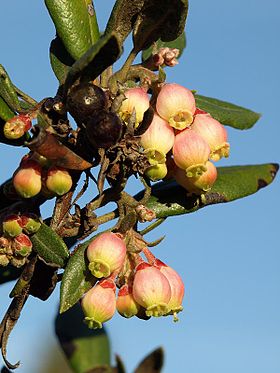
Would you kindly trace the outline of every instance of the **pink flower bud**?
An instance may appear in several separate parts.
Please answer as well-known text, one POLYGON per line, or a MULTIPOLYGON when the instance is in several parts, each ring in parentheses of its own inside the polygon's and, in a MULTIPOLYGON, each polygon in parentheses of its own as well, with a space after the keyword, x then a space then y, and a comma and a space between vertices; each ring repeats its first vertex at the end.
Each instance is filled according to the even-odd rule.
POLYGON ((209 145, 211 150, 210 157, 211 160, 216 161, 220 160, 223 157, 229 157, 229 144, 227 141, 227 132, 224 126, 219 122, 213 118, 208 114, 199 114, 195 116, 194 121, 192 125, 192 129, 204 139, 209 145))
POLYGON ((15 255, 21 255, 19 256, 25 257, 29 255, 31 253, 32 249, 32 243, 28 236, 23 233, 21 233, 13 239, 12 245, 15 255))
POLYGON ((87 256, 90 263, 89 265, 89 269, 93 275, 98 278, 107 277, 112 273, 116 271, 120 270, 124 262, 126 254, 126 247, 121 235, 110 232, 106 232, 101 234, 94 239, 89 245, 87 249, 87 256))
POLYGON ((174 143, 175 137, 173 129, 168 125, 169 124, 155 113, 153 119, 149 127, 145 133, 141 137, 140 143, 143 148, 148 159, 151 165, 155 165, 161 163, 165 163, 166 155, 172 148, 174 143))
POLYGON ((140 308, 140 305, 134 300, 132 292, 132 287, 131 287, 127 285, 123 285, 120 289, 118 293, 118 295, 116 303, 117 311, 123 316, 127 318, 137 315, 140 308))
POLYGON ((21 114, 20 114, 16 116, 7 121, 4 126, 4 136, 8 139, 18 139, 21 137, 31 128, 32 124, 29 115, 21 114))
POLYGON ((25 233, 29 234, 33 234, 37 232, 40 228, 41 227, 41 223, 38 217, 34 214, 31 213, 27 213, 21 216, 21 221, 22 227, 25 233))
POLYGON ((166 48, 160 48, 158 52, 152 56, 153 60, 155 66, 159 66, 164 65, 172 67, 178 64, 178 62, 176 58, 178 57, 180 52, 178 49, 174 48, 164 47, 166 48))
POLYGON ((182 130, 191 125, 196 108, 195 103, 195 99, 193 93, 188 89, 182 86, 175 83, 170 84, 165 84, 161 90, 157 98, 156 107, 158 114, 170 124, 170 126, 174 127, 175 129, 182 130))
POLYGON ((13 183, 14 187, 19 195, 24 198, 29 198, 33 197, 39 193, 41 189, 42 184, 41 179, 41 169, 40 165, 36 162, 32 160, 29 160, 22 163, 20 167, 16 170, 13 176, 13 183))
POLYGON ((128 89, 125 93, 126 99, 123 101, 119 111, 119 115, 122 120, 126 123, 129 119, 134 110, 136 114, 136 127, 143 121, 143 117, 145 112, 149 107, 150 103, 149 102, 149 97, 145 90, 139 87, 128 89))
POLYGON ((202 175, 207 169, 205 165, 208 160, 210 153, 210 148, 203 138, 199 136, 196 132, 191 129, 187 129, 176 135, 173 150, 174 161, 178 167, 184 169, 187 177, 198 177, 202 175))
POLYGON ((163 164, 157 164, 150 167, 146 169, 145 174, 150 180, 155 182, 156 181, 160 180, 166 177, 167 173, 167 167, 165 163, 161 163, 163 164))
POLYGON ((139 221, 143 223, 144 222, 149 222, 156 218, 156 215, 154 211, 148 208, 144 205, 140 204, 142 205, 138 205, 135 210, 137 214, 138 218, 138 222, 139 221))
POLYGON ((81 305, 85 316, 84 320, 90 329, 102 328, 102 323, 106 322, 112 318, 115 312, 116 308, 115 286, 114 282, 110 279, 106 279, 101 281, 84 295, 81 301, 81 305))
POLYGON ((46 185, 49 190, 57 195, 61 196, 67 193, 71 189, 72 185, 72 180, 71 176, 67 170, 63 168, 53 166, 48 169, 46 180, 46 185))
POLYGON ((181 169, 177 168, 175 174, 175 178, 178 184, 185 188, 188 192, 193 193, 199 195, 204 193, 210 191, 215 182, 217 178, 217 169, 212 163, 208 161, 205 165, 207 169, 201 176, 197 177, 187 177, 185 171, 181 169))
POLYGON ((7 235, 7 236, 14 237, 19 235, 22 231, 22 224, 21 217, 15 214, 13 214, 6 217, 5 218, 2 225, 3 229, 3 233, 7 235))
POLYGON ((171 296, 170 300, 168 304, 169 310, 170 308, 169 314, 173 314, 174 320, 174 321, 178 321, 177 314, 179 312, 183 310, 182 303, 182 302, 184 295, 184 285, 182 280, 178 273, 173 269, 162 262, 158 259, 157 258, 154 264, 160 271, 168 280, 171 288, 171 296))
POLYGON ((147 263, 143 262, 136 267, 136 272, 133 284, 133 296, 137 303, 144 307, 146 310, 146 315, 158 317, 163 315, 169 312, 168 304, 170 300, 171 296, 171 289, 168 281, 166 277, 156 268, 147 263))

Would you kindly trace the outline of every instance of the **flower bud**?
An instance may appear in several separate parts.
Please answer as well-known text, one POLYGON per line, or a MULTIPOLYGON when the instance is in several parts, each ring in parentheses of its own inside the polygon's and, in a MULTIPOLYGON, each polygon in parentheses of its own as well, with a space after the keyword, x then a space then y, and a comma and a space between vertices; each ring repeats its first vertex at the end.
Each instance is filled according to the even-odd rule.
POLYGON ((227 132, 223 125, 208 114, 199 114, 195 116, 194 121, 192 125, 192 129, 198 134, 207 142, 211 149, 210 158, 211 160, 216 161, 220 160, 223 157, 229 157, 229 144, 227 141, 227 132))
POLYGON ((142 205, 138 205, 135 210, 137 214, 138 218, 138 221, 143 223, 144 222, 149 222, 156 218, 156 215, 154 211, 148 208, 144 205, 140 204, 142 205))
POLYGON ((127 318, 129 318, 138 314, 140 307, 140 305, 134 300, 132 292, 132 287, 125 284, 120 289, 118 293, 116 304, 117 310, 121 315, 127 318))
POLYGON ((5 254, 12 255, 13 253, 11 246, 12 246, 12 240, 11 238, 2 236, 1 238, 0 236, 0 254, 5 254))
POLYGON ((22 224, 21 217, 15 214, 13 214, 6 217, 5 218, 2 225, 4 234, 10 237, 15 237, 19 235, 22 231, 22 224))
POLYGON ((31 128, 32 124, 29 115, 24 114, 20 114, 16 116, 7 121, 4 126, 4 135, 7 139, 16 140, 14 139, 19 139, 21 137, 31 128))
POLYGON ((155 182, 156 181, 163 179, 167 174, 167 167, 165 163, 161 163, 163 164, 157 164, 147 168, 145 172, 145 174, 150 180, 155 182))
POLYGON ((13 251, 14 249, 14 254, 19 256, 24 257, 28 256, 30 254, 32 250, 32 243, 28 236, 26 234, 22 233, 21 233, 13 239, 12 246, 13 251))
POLYGON ((8 265, 10 261, 6 254, 0 254, 0 267, 2 266, 4 267, 8 265))
POLYGON ((163 315, 169 312, 168 304, 170 300, 171 296, 171 289, 168 281, 166 277, 156 268, 147 263, 143 262, 136 267, 136 271, 134 280, 133 285, 133 296, 136 302, 145 308, 147 316, 153 316, 158 317, 163 315))
POLYGON ((151 123, 149 127, 146 131, 141 137, 140 144, 144 148, 146 156, 151 165, 155 165, 161 163, 165 163, 166 158, 165 155, 171 150, 174 143, 175 138, 174 131, 168 124, 168 123, 156 114, 155 114, 151 123))
POLYGON ((178 57, 180 53, 179 49, 174 48, 164 47, 165 48, 160 48, 158 52, 152 56, 153 60, 155 66, 160 66, 165 65, 171 67, 172 67, 178 64, 178 62, 177 57, 178 57))
POLYGON ((116 144, 119 140, 121 136, 122 132, 122 124, 119 118, 116 114, 112 112, 100 111, 100 112, 86 121, 86 132, 87 138, 89 142, 95 149, 102 148, 106 149, 116 144))
POLYGON ((102 323, 106 322, 112 318, 115 312, 116 308, 115 285, 113 281, 109 279, 101 281, 84 295, 81 301, 81 305, 85 316, 84 320, 90 329, 102 328, 102 323))
POLYGON ((188 192, 193 193, 199 195, 204 193, 210 191, 215 182, 217 178, 217 171, 216 167, 212 163, 208 161, 205 165, 207 169, 201 176, 197 177, 187 177, 185 171, 181 169, 177 168, 175 174, 175 178, 178 184, 185 188, 188 192))
POLYGON ((21 266, 25 265, 26 261, 26 257, 22 257, 18 256, 20 257, 11 257, 10 260, 10 264, 15 267, 18 268, 23 267, 21 266))
POLYGON ((95 115, 98 111, 102 110, 106 107, 107 101, 106 95, 103 90, 99 87, 91 83, 86 82, 77 85, 71 90, 67 98, 67 109, 76 121, 78 125, 80 125, 95 115))
POLYGON ((119 111, 120 118, 127 124, 128 121, 134 110, 136 115, 136 129, 143 120, 144 115, 145 111, 149 108, 149 97, 145 90, 139 87, 129 89, 124 93, 127 98, 123 101, 119 111))
POLYGON ((28 160, 22 164, 15 172, 13 176, 13 183, 14 187, 19 195, 24 198, 32 198, 40 192, 42 184, 41 179, 41 169, 40 165, 36 162, 32 160, 28 160))
POLYGON ((202 175, 207 169, 205 165, 208 160, 210 153, 210 148, 203 138, 199 136, 196 132, 191 129, 187 129, 176 135, 173 150, 174 161, 178 167, 184 169, 187 177, 198 177, 202 175))
POLYGON ((21 216, 21 221, 22 227, 25 233, 29 234, 33 234, 37 232, 40 228, 41 227, 41 223, 38 217, 34 214, 31 213, 27 213, 21 216))
POLYGON ((93 275, 98 278, 107 277, 112 273, 116 271, 120 270, 124 262, 126 254, 126 247, 121 235, 115 233, 109 232, 105 232, 96 237, 89 245, 87 249, 87 256, 90 263, 89 265, 89 269, 93 275))
POLYGON ((193 93, 188 89, 182 86, 175 83, 170 84, 165 84, 162 88, 157 98, 156 109, 159 115, 164 119, 173 127, 178 130, 182 130, 191 125, 196 108, 195 103, 195 99, 193 93))
POLYGON ((47 187, 49 190, 57 195, 61 196, 67 193, 71 189, 72 185, 72 180, 71 176, 67 170, 63 168, 54 166, 48 169, 46 180, 45 182, 47 187))
POLYGON ((184 295, 184 284, 181 278, 177 272, 173 269, 162 262, 158 259, 156 259, 154 264, 167 279, 169 282, 171 289, 171 297, 168 303, 169 313, 167 314, 173 314, 174 320, 174 321, 178 321, 177 314, 179 312, 183 310, 182 303, 182 302, 184 295))

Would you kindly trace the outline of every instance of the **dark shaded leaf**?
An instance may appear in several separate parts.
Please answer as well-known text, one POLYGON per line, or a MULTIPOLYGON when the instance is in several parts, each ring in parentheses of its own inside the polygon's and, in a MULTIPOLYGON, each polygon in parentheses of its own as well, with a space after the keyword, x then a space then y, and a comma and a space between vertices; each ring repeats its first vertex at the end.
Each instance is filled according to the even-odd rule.
POLYGON ((165 47, 178 49, 180 52, 178 58, 181 56, 186 46, 186 35, 184 31, 179 37, 172 41, 168 41, 164 42, 160 39, 159 39, 152 45, 148 48, 142 51, 142 61, 144 61, 148 59, 151 55, 156 53, 158 52, 160 48, 165 48, 165 47))
POLYGON ((16 268, 10 265, 6 266, 8 267, 0 267, 0 285, 10 281, 12 281, 18 278, 20 275, 22 271, 22 268, 16 268))
POLYGON ((139 365, 134 372, 135 373, 157 373, 161 372, 162 366, 163 368, 164 358, 164 353, 162 348, 158 348, 146 357, 142 361, 139 365))
POLYGON ((139 12, 137 20, 134 26, 133 34, 134 48, 138 51, 145 49, 152 45, 152 43, 160 39, 163 41, 171 41, 176 39, 183 33, 188 12, 188 0, 166 0, 159 3, 157 0, 145 0, 144 4, 140 12, 139 12))
POLYGON ((117 34, 121 44, 122 44, 128 35, 129 35, 133 28, 138 15, 140 11, 144 4, 145 0, 117 0, 114 6, 109 19, 105 32, 107 34, 114 32, 117 34))
POLYGON ((109 340, 106 333, 105 328, 98 330, 90 330, 83 322, 84 315, 79 304, 77 304, 66 312, 62 314, 57 315, 55 323, 55 331, 64 352, 74 373, 84 373, 90 371, 95 371, 94 368, 99 369, 98 367, 103 368, 107 370, 110 363, 110 349, 109 340))
POLYGON ((61 238, 49 227, 43 223, 40 228, 31 238, 33 246, 34 251, 38 253, 39 257, 47 264, 51 266, 58 267, 63 267, 67 258, 69 257, 69 252, 67 247, 61 238))
POLYGON ((60 294, 60 313, 65 312, 79 301, 85 292, 86 292, 95 284, 96 280, 91 274, 88 268, 88 261, 85 252, 89 242, 85 243, 77 246, 74 252, 71 256, 65 269, 62 280, 60 294))
POLYGON ((217 99, 199 95, 195 94, 196 103, 197 107, 211 114, 213 118, 217 120, 221 123, 241 130, 245 130, 251 128, 258 120, 262 115, 245 108, 223 101, 217 99))
POLYGON ((57 269, 47 265, 41 260, 37 260, 32 278, 31 283, 29 294, 40 299, 44 301, 47 300, 54 290, 57 283, 57 269))
POLYGON ((50 60, 52 68, 56 76, 60 83, 60 85, 64 83, 69 70, 75 61, 70 55, 65 48, 60 38, 56 36, 56 38, 52 40, 50 47, 50 60))
POLYGON ((76 61, 70 69, 66 78, 64 90, 66 95, 68 90, 71 86, 77 79, 84 80, 93 80, 101 74, 106 68, 110 66, 118 59, 122 52, 121 44, 116 34, 114 32, 110 34, 106 34, 99 39, 80 59, 76 61))
POLYGON ((0 95, 6 103, 10 108, 11 110, 16 111, 20 111, 20 105, 18 97, 15 89, 8 74, 5 69, 1 64, 0 67, 0 95))
POLYGON ((3 99, 4 98, 0 97, 0 118, 4 120, 5 122, 9 120, 10 119, 15 116, 15 114, 6 103, 3 99))
POLYGON ((76 60, 80 58, 99 38, 99 32, 95 12, 93 7, 92 0, 76 0, 72 1, 64 0, 45 0, 45 3, 56 28, 57 34, 58 34, 70 55, 76 60))
MULTIPOLYGON (((169 216, 184 214, 193 212, 208 205, 229 202, 255 193, 260 189, 270 184, 274 179, 279 167, 277 164, 262 164, 264 165, 218 167, 218 178, 211 191, 205 194, 203 198, 198 199, 197 196, 187 197, 185 189, 180 186, 174 181, 162 182, 155 184, 152 188, 152 194, 146 206, 151 209, 156 213, 157 218, 163 218, 169 216)), ((139 200, 143 195, 142 191, 134 197, 139 200)))

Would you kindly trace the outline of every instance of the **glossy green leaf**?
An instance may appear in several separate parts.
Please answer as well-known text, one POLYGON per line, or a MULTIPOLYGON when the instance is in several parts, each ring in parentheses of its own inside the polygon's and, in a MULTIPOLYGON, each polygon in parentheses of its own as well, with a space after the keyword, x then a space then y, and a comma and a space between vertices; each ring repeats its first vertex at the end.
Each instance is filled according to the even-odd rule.
POLYGON ((55 25, 58 36, 60 37, 65 47, 71 56, 76 60, 80 58, 99 38, 99 32, 94 8, 93 7, 92 0, 45 0, 45 3, 52 19, 55 25))
POLYGON ((47 264, 51 266, 58 267, 63 267, 67 258, 69 257, 69 252, 67 247, 61 237, 56 234, 50 227, 43 223, 40 228, 31 238, 32 243, 34 251, 36 251, 41 259, 47 264))
POLYGON ((239 106, 223 101, 217 99, 199 95, 195 94, 196 103, 197 107, 211 114, 213 118, 214 118, 223 124, 233 127, 237 129, 244 130, 251 128, 258 120, 261 116, 260 114, 239 106))
POLYGON ((6 103, 10 108, 11 110, 16 111, 20 111, 20 105, 18 97, 15 89, 7 72, 4 67, 0 64, 0 96, 6 103))
POLYGON ((179 37, 172 41, 167 41, 163 42, 160 38, 152 45, 148 48, 142 51, 142 61, 144 61, 148 59, 151 55, 158 52, 160 48, 165 48, 165 47, 178 49, 180 52, 178 58, 181 56, 186 46, 186 35, 184 31, 179 37))
POLYGON ((0 118, 5 121, 6 121, 12 118, 15 114, 6 103, 3 99, 4 98, 0 97, 0 118))
POLYGON ((133 29, 133 34, 134 48, 138 51, 145 49, 152 45, 152 43, 156 41, 160 38, 163 41, 172 41, 179 37, 184 31, 188 10, 188 0, 166 0, 159 3, 157 0, 145 0, 144 4, 139 13, 133 29))
POLYGON ((105 32, 106 34, 110 34, 115 31, 121 43, 123 43, 126 38, 132 30, 138 15, 146 0, 117 0, 114 6, 109 19, 105 32))
POLYGON ((55 331, 70 366, 74 373, 85 373, 90 371, 97 367, 108 367, 110 363, 110 346, 108 338, 104 327, 100 330, 90 330, 83 322, 84 315, 79 304, 75 306, 63 314, 58 314, 55 323, 55 331))
POLYGON ((141 362, 134 372, 135 373, 160 373, 163 367, 164 355, 163 349, 162 348, 158 348, 151 353, 141 361, 141 362))
POLYGON ((99 39, 80 59, 76 61, 70 69, 67 76, 65 84, 65 93, 68 89, 77 79, 84 80, 93 80, 102 73, 105 69, 113 64, 119 57, 122 51, 122 47, 116 34, 112 33, 113 34, 106 34, 99 39))
POLYGON ((22 268, 16 268, 10 265, 6 266, 8 267, 0 267, 0 285, 10 281, 12 281, 18 278, 20 275, 22 271, 22 268))
POLYGON ((62 280, 61 284, 60 295, 60 314, 68 310, 80 300, 84 293, 88 291, 92 287, 97 280, 93 277, 88 269, 88 261, 85 252, 89 242, 79 245, 71 256, 65 269, 62 280))
MULTIPOLYGON (((146 206, 151 209, 156 213, 157 218, 161 218, 194 212, 201 208, 214 204, 229 202, 255 193, 260 189, 270 184, 274 179, 279 167, 277 164, 264 164, 260 165, 241 166, 221 167, 218 168, 218 178, 211 191, 205 194, 203 198, 197 198, 196 196, 188 197, 185 190, 174 181, 162 182, 155 184, 152 188, 152 194, 146 206)), ((140 199, 143 193, 139 193, 135 199, 140 199)))
POLYGON ((60 38, 56 36, 56 38, 52 40, 50 47, 50 60, 52 68, 56 76, 60 83, 60 85, 64 83, 67 75, 71 66, 72 66, 75 61, 70 55, 65 48, 60 38))

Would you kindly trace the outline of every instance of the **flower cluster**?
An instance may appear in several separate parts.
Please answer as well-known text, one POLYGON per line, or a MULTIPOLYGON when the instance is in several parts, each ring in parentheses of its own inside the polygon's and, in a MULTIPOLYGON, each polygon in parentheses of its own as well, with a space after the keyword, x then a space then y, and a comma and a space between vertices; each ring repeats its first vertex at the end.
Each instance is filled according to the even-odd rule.
MULTIPOLYGON (((150 165, 146 171, 146 175, 153 181, 163 179, 172 168, 172 176, 185 188, 192 193, 200 194, 209 191, 217 178, 217 169, 210 161, 216 161, 229 156, 229 144, 227 140, 227 132, 223 125, 215 119, 208 113, 197 108, 194 95, 190 90, 177 84, 173 83, 163 85, 156 98, 154 106, 156 110, 154 117, 149 127, 141 137, 141 145, 150 165)), ((127 118, 135 111, 138 125, 149 105, 149 95, 141 88, 137 87, 128 90, 125 94, 127 98, 123 103, 120 109, 121 118, 127 118)))
POLYGON ((31 153, 23 157, 18 168, 14 173, 13 178, 13 185, 18 195, 24 198, 31 198, 37 195, 41 192, 45 197, 50 198, 56 196, 60 196, 68 192, 72 186, 72 178, 68 171, 62 167, 52 166, 46 158, 35 153, 31 153))
POLYGON ((27 257, 28 257, 32 250, 32 243, 29 236, 35 233, 40 229, 41 223, 36 215, 28 213, 20 215, 16 214, 7 215, 2 221, 1 229, 2 233, 0 236, 0 266, 6 266, 10 263, 16 267, 20 267, 24 265, 27 257))
POLYGON ((129 235, 123 235, 119 233, 106 232, 97 236, 89 245, 87 249, 87 256, 89 263, 88 267, 93 276, 101 280, 84 295, 81 301, 81 305, 85 315, 85 321, 90 328, 101 328, 102 324, 112 318, 116 310, 124 317, 129 318, 133 316, 146 319, 152 316, 157 317, 162 316, 173 315, 174 321, 178 320, 177 315, 182 309, 182 302, 184 294, 184 285, 182 280, 176 271, 153 256, 146 246, 142 238, 142 245, 138 244, 133 249, 131 246, 131 236, 140 234, 131 231, 129 235), (145 255, 147 262, 140 256, 141 252, 145 255), (116 290, 117 286, 119 290, 116 298, 116 290))

